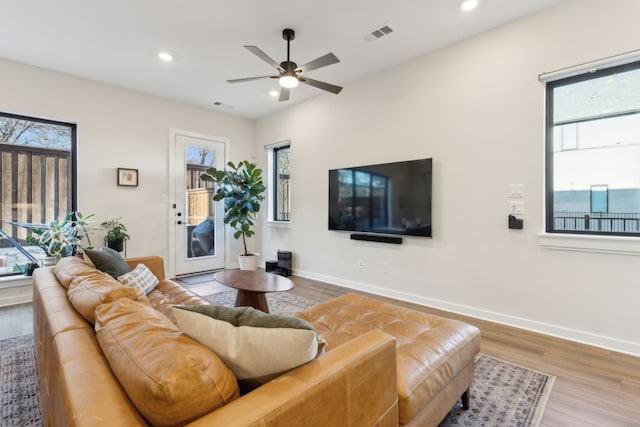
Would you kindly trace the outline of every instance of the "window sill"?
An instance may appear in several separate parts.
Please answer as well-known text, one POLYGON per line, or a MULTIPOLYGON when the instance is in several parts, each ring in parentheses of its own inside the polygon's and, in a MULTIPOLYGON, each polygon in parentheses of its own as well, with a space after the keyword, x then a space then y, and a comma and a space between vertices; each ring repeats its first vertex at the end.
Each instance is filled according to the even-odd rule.
POLYGON ((629 255, 640 255, 640 239, 636 237, 598 236, 575 235, 548 233, 539 234, 538 242, 541 247, 546 249, 588 252, 629 255))
POLYGON ((265 223, 268 227, 279 228, 290 228, 291 226, 291 221, 277 221, 269 220, 265 223))

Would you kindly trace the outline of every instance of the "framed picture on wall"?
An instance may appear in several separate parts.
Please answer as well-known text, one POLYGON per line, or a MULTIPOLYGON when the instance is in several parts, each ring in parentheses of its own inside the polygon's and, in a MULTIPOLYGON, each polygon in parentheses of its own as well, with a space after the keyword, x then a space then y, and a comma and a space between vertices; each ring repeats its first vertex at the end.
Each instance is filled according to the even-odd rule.
POLYGON ((120 186, 134 186, 134 187, 138 186, 138 169, 118 168, 117 171, 117 185, 120 186))

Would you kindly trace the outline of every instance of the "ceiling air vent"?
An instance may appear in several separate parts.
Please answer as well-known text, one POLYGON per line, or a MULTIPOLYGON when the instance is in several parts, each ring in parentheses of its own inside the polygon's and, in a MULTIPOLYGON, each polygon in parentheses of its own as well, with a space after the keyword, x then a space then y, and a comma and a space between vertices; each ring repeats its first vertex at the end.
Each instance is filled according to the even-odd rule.
POLYGON ((229 109, 235 108, 232 105, 226 104, 223 103, 218 101, 214 101, 213 104, 213 105, 217 107, 221 107, 229 109))
POLYGON ((379 39, 395 31, 395 29, 389 25, 385 25, 372 31, 365 35, 364 38, 367 41, 374 41, 379 39))

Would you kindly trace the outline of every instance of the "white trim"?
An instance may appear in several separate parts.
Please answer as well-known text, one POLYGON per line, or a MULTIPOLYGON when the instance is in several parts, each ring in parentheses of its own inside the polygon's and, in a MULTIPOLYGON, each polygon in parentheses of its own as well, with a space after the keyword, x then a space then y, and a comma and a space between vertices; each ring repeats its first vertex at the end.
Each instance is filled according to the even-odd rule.
POLYGON ((538 242, 540 246, 547 249, 602 253, 625 255, 632 255, 636 256, 640 255, 640 240, 636 237, 613 236, 591 235, 578 235, 554 233, 539 233, 538 242))
POLYGON ((277 148, 288 145, 290 146, 291 145, 291 141, 289 140, 284 140, 279 142, 265 145, 264 148, 266 150, 272 150, 275 148, 277 148))
POLYGON ((302 277, 373 294, 392 298, 471 317, 555 337, 566 340, 636 356, 640 356, 640 343, 617 339, 546 323, 462 305, 405 292, 396 291, 366 284, 294 269, 293 274, 302 277))
POLYGON ((32 277, 16 275, 14 276, 0 277, 0 307, 4 307, 14 305, 32 302, 33 288, 33 282, 32 277))
POLYGON ((604 68, 608 68, 633 62, 640 60, 640 50, 636 50, 586 63, 581 64, 553 71, 539 74, 538 78, 540 82, 545 83, 582 74, 589 72, 594 72, 604 68))
POLYGON ((266 226, 276 228, 290 228, 291 226, 291 222, 290 220, 286 221, 281 220, 277 221, 269 219, 265 223, 266 226))

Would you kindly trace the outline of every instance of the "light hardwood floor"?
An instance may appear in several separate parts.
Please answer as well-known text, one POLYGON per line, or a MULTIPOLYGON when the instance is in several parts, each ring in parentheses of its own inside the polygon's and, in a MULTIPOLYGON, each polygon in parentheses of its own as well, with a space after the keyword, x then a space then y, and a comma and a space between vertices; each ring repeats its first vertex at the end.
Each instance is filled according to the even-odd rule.
MULTIPOLYGON (((507 361, 556 376, 556 380, 541 423, 541 427, 587 427, 596 426, 609 427, 640 426, 640 358, 580 344, 472 318, 462 316, 414 304, 372 295, 370 296, 420 311, 458 319, 475 325, 482 330, 481 352, 507 361)), ((0 309, 0 338, 32 333, 31 304, 0 309)), ((291 277, 297 286, 290 292, 316 302, 322 302, 348 292, 365 293, 298 277, 291 277)), ((205 295, 231 289, 212 280, 184 286, 201 295, 205 295)))

